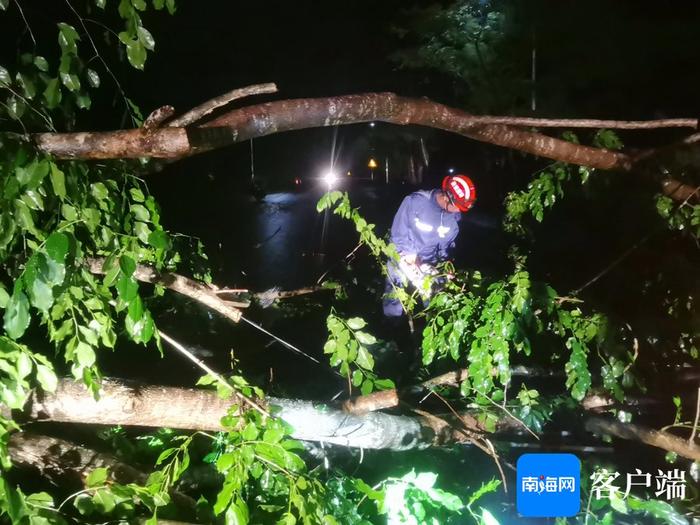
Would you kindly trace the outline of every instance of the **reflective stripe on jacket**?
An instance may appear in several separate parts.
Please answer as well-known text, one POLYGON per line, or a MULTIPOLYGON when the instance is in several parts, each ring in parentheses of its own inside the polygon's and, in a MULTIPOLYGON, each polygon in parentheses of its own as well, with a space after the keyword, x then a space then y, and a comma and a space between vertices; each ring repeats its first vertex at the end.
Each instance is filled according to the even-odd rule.
POLYGON ((421 261, 430 264, 434 264, 448 259, 448 252, 453 246, 459 230, 460 213, 451 213, 441 208, 436 201, 436 190, 415 192, 405 197, 394 218, 391 230, 391 240, 396 246, 400 254, 417 254, 421 261))

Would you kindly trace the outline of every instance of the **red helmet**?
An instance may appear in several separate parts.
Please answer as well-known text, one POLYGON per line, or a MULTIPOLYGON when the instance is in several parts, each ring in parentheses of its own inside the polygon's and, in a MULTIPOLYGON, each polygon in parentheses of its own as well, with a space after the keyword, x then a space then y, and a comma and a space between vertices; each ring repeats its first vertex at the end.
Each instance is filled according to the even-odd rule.
POLYGON ((476 191, 475 186, 471 179, 467 176, 462 174, 452 175, 444 177, 442 184, 442 189, 448 197, 451 203, 455 205, 461 212, 466 212, 472 207, 476 199, 476 191))

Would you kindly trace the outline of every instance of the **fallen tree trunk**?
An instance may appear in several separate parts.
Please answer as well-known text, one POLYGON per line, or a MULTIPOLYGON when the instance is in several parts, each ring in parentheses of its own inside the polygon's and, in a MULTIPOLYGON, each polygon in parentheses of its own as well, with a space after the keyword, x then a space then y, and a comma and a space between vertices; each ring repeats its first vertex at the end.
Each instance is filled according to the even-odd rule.
POLYGON ((623 423, 613 420, 596 417, 586 418, 585 425, 586 430, 599 434, 609 434, 616 437, 629 440, 640 441, 646 444, 672 452, 689 459, 696 461, 700 461, 700 447, 691 444, 686 440, 682 439, 667 432, 647 428, 637 425, 629 423, 623 423))
MULTIPOLYGON (((34 420, 89 424, 176 428, 181 429, 218 431, 225 430, 220 419, 229 412, 233 401, 220 399, 214 391, 208 390, 126 384, 117 380, 103 380, 101 399, 95 400, 83 384, 72 380, 61 380, 55 393, 33 394, 24 414, 34 420)), ((435 418, 399 416, 376 412, 365 415, 352 415, 320 403, 298 400, 265 398, 265 407, 276 407, 275 415, 289 424, 293 429, 292 437, 302 440, 323 442, 357 448, 402 450, 469 441, 469 435, 435 418)), ((480 430, 476 425, 471 431, 478 434, 480 430)))
POLYGON ((124 130, 105 132, 59 133, 43 133, 32 136, 39 150, 57 157, 91 159, 152 157, 157 158, 180 158, 254 138, 291 130, 375 121, 381 121, 401 125, 420 125, 451 132, 476 140, 514 149, 539 156, 600 169, 630 169, 632 159, 623 153, 576 144, 552 137, 501 124, 492 124, 494 117, 481 117, 425 99, 413 99, 398 96, 392 93, 369 93, 365 94, 321 98, 284 100, 255 105, 231 111, 196 128, 170 127, 124 130))
MULTIPOLYGON (((544 119, 491 116, 477 116, 425 99, 412 99, 389 93, 372 93, 323 98, 283 100, 236 109, 198 127, 177 127, 191 124, 234 97, 275 91, 274 83, 239 89, 205 103, 163 127, 158 126, 172 114, 172 108, 152 120, 147 128, 101 132, 63 133, 43 133, 32 135, 38 149, 59 158, 104 159, 113 158, 154 158, 177 159, 254 138, 286 131, 376 121, 402 125, 420 125, 455 133, 476 140, 555 160, 604 170, 615 169, 629 171, 633 166, 669 148, 654 148, 631 155, 619 152, 576 144, 517 127, 604 127, 612 129, 654 129, 668 127, 697 127, 698 119, 666 119, 654 121, 632 121, 573 119, 544 119)), ((678 201, 677 195, 695 191, 691 185, 683 185, 670 195, 678 201)), ((683 145, 694 144, 694 135, 678 144, 683 145)))
MULTIPOLYGON (((63 439, 18 431, 11 436, 8 443, 10 455, 14 464, 35 469, 45 478, 56 485, 63 486, 67 483, 69 487, 73 486, 83 488, 87 477, 94 469, 103 467, 109 469, 109 480, 122 484, 136 483, 143 486, 149 475, 121 461, 111 454, 102 453, 63 439)), ((195 518, 196 503, 194 499, 176 490, 170 490, 172 501, 179 510, 186 512, 186 518, 195 518)))

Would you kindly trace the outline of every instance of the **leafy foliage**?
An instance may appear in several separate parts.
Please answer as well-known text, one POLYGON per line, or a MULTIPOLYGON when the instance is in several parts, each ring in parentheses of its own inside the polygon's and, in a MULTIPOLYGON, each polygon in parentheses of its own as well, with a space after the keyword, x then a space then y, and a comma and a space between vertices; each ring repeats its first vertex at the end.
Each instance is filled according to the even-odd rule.
POLYGON ((659 214, 667 223, 669 229, 685 232, 696 239, 700 238, 700 205, 685 202, 680 205, 676 205, 672 199, 666 196, 658 195, 656 198, 656 208, 659 214))
POLYGON ((377 339, 369 333, 363 330, 366 326, 366 322, 361 317, 355 317, 345 320, 331 313, 328 317, 327 322, 329 337, 324 346, 324 353, 329 354, 331 366, 338 367, 342 375, 351 378, 352 386, 360 388, 362 394, 365 395, 377 389, 390 389, 395 387, 393 381, 386 379, 379 379, 373 371, 374 367, 374 359, 371 353, 371 347, 377 343, 377 339))
POLYGON ((456 91, 471 109, 483 113, 508 111, 526 101, 530 87, 524 72, 528 71, 526 55, 509 53, 509 60, 503 60, 503 50, 513 44, 512 25, 508 24, 504 6, 497 2, 475 2, 467 0, 460 0, 445 7, 436 5, 404 11, 404 23, 394 31, 402 40, 403 48, 391 57, 402 67, 408 69, 437 71, 454 81, 456 91))
MULTIPOLYGON (((50 63, 45 57, 34 52, 20 53, 18 64, 13 68, 0 65, 0 116, 7 117, 19 123, 23 130, 53 128, 58 116, 70 129, 75 121, 78 110, 89 110, 92 104, 91 91, 99 88, 102 82, 101 74, 95 69, 93 58, 99 58, 105 74, 114 77, 97 47, 98 39, 89 33, 84 19, 76 11, 72 11, 71 18, 77 17, 80 23, 78 27, 63 21, 57 24, 57 39, 60 56, 57 65, 50 63)), ((144 69, 147 53, 155 49, 155 40, 149 30, 143 25, 142 14, 147 11, 149 5, 143 0, 120 0, 115 10, 124 25, 124 30, 118 33, 118 41, 122 45, 129 63, 135 68, 144 69)), ((137 106, 126 96, 117 81, 117 87, 131 116, 137 121, 142 120, 137 106)), ((112 2, 108 8, 106 0, 95 0, 95 5, 100 9, 93 16, 110 18, 109 7, 117 4, 112 2)), ((157 11, 166 8, 172 15, 176 9, 174 0, 156 0, 152 5, 157 11)), ((115 44, 113 35, 117 33, 106 29, 104 37, 110 45, 115 44)))

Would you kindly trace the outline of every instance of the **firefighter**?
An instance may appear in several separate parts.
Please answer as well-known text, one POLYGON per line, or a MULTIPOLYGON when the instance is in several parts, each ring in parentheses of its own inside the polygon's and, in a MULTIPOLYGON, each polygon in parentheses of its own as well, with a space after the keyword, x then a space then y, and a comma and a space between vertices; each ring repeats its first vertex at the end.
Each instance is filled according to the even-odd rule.
POLYGON ((403 315, 403 308, 399 300, 395 297, 394 288, 405 286, 409 283, 421 292, 423 299, 427 301, 430 291, 424 289, 425 276, 436 274, 435 265, 448 259, 449 253, 454 246, 459 230, 460 214, 468 211, 473 205, 476 199, 475 186, 468 176, 460 174, 445 177, 442 183, 442 188, 429 191, 417 191, 404 198, 393 220, 390 236, 400 255, 400 262, 389 261, 383 306, 384 315, 388 317, 398 317, 403 315))

